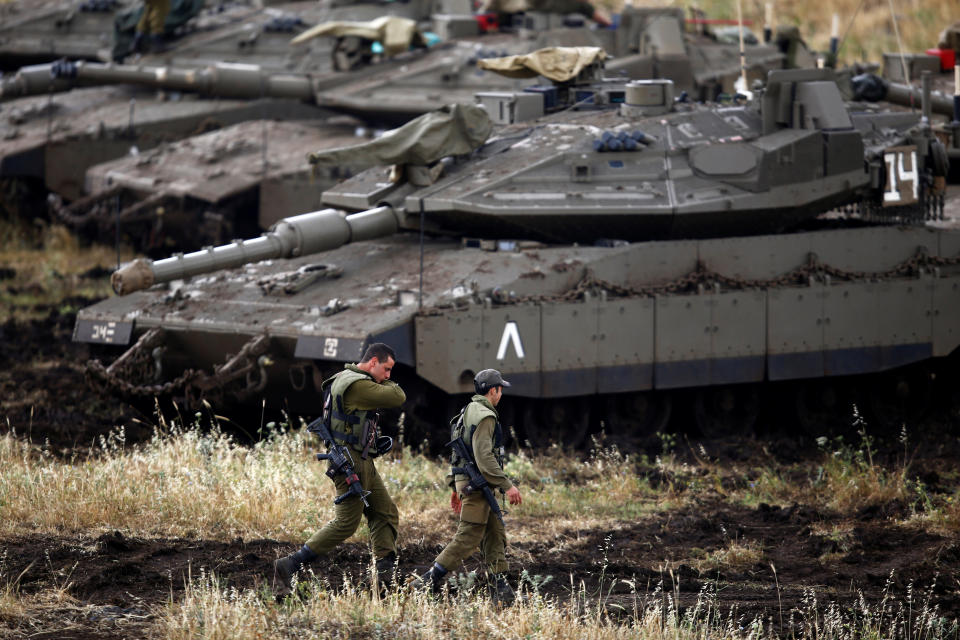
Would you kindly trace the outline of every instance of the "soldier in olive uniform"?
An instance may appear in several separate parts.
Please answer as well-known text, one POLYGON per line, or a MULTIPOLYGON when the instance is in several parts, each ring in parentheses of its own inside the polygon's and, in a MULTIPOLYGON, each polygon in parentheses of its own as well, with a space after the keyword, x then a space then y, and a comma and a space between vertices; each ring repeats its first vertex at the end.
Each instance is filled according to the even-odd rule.
MULTIPOLYGON (((456 570, 467 557, 479 546, 490 577, 492 596, 501 604, 512 604, 514 593, 505 576, 508 566, 505 556, 506 535, 503 524, 493 511, 482 491, 473 491, 464 496, 463 491, 468 482, 468 477, 456 473, 454 480, 456 489, 451 498, 451 506, 460 513, 460 522, 454 538, 438 556, 430 569, 412 583, 415 588, 429 586, 434 593, 438 593, 443 579, 449 571, 456 570)), ((511 505, 521 505, 521 492, 510 482, 503 469, 503 434, 496 408, 502 396, 503 387, 511 386, 496 369, 485 369, 475 376, 475 394, 463 411, 461 432, 452 434, 454 438, 461 436, 472 451, 478 469, 485 477, 491 488, 504 491, 511 505)), ((452 462, 454 467, 460 466, 462 461, 455 458, 452 462)))
MULTIPOLYGON (((322 384, 330 387, 332 404, 331 431, 338 444, 346 445, 351 452, 355 471, 364 490, 371 492, 367 498, 370 506, 366 508, 358 497, 351 497, 336 505, 334 519, 307 540, 301 549, 275 562, 274 589, 277 596, 285 596, 292 591, 292 577, 304 565, 331 551, 355 532, 363 515, 367 521, 380 584, 387 585, 392 579, 397 557, 398 511, 376 469, 373 458, 377 453, 375 444, 377 435, 376 430, 365 428, 376 417, 375 412, 379 409, 400 407, 407 397, 398 384, 389 379, 395 363, 395 352, 382 342, 369 345, 359 364, 346 364, 344 370, 322 384)), ((338 496, 344 494, 348 488, 346 478, 340 474, 334 481, 338 496)))
POLYGON ((164 34, 164 27, 166 19, 170 11, 170 0, 144 0, 143 12, 136 28, 132 47, 133 51, 140 51, 148 47, 150 51, 159 52, 162 48, 162 41, 164 34))

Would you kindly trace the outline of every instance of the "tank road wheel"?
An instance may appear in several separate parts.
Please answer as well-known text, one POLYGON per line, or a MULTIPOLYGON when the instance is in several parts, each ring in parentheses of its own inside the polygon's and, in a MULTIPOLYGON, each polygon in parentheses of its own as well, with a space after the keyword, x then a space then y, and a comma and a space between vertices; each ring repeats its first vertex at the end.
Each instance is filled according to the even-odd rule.
POLYGON ((566 399, 535 399, 527 400, 523 409, 523 430, 526 441, 534 448, 545 448, 554 443, 564 447, 577 448, 584 442, 590 423, 590 406, 587 398, 568 398, 566 399))
POLYGON ((710 438, 721 437, 737 434, 752 433, 758 417, 760 404, 759 394, 756 385, 744 384, 702 388, 697 390, 694 402, 694 411, 696 422, 703 436, 710 438))
POLYGON ((916 365, 882 373, 866 379, 860 391, 863 398, 862 404, 868 428, 873 431, 884 431, 897 434, 904 425, 912 429, 926 414, 932 401, 935 376, 927 365, 916 365))
POLYGON ((803 433, 811 437, 849 432, 853 421, 852 407, 855 397, 848 381, 837 378, 820 379, 797 382, 794 387, 794 404, 798 426, 803 433))
POLYGON ((666 427, 672 413, 672 396, 666 392, 641 391, 639 392, 612 394, 607 397, 604 408, 605 429, 608 434, 633 432, 638 435, 645 435, 660 432, 666 427))

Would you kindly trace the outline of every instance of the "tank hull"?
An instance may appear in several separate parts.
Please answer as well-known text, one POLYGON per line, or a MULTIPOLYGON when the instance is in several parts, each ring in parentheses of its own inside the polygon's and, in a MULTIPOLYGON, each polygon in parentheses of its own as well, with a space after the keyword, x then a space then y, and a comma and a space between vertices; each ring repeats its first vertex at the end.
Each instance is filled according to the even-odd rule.
POLYGON ((251 341, 266 335, 271 366, 224 389, 242 402, 267 397, 308 412, 324 374, 359 358, 367 344, 384 340, 396 349, 400 377, 415 390, 409 412, 427 413, 444 399, 470 392, 474 372, 493 366, 503 372, 519 405, 534 407, 541 401, 584 401, 600 407, 615 399, 653 393, 653 399, 681 390, 706 391, 798 380, 834 380, 942 361, 960 347, 960 229, 886 226, 759 236, 649 242, 613 247, 542 247, 520 251, 487 251, 431 238, 424 244, 423 307, 419 307, 419 246, 416 237, 402 235, 345 246, 322 255, 323 263, 343 269, 341 278, 317 280, 293 294, 265 293, 270 284, 317 261, 317 256, 261 263, 196 279, 172 291, 158 288, 104 301, 79 312, 74 340, 128 346, 149 329, 164 329, 163 377, 170 380, 188 369, 212 372, 251 341), (493 290, 497 299, 478 300, 472 292, 493 290), (333 299, 340 299, 343 309, 328 315, 333 299), (918 255, 930 256, 926 266, 916 262, 918 255))

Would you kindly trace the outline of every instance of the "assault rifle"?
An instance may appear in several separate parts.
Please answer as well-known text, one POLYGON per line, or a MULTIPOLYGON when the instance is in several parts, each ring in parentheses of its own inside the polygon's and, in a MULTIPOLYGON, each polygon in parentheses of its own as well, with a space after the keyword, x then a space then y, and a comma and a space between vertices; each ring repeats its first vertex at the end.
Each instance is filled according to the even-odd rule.
POLYGON ((340 473, 345 476, 348 487, 347 491, 334 499, 334 504, 338 505, 351 496, 358 496, 366 507, 370 506, 367 500, 370 491, 365 491, 354 469, 352 457, 346 446, 337 443, 334 439, 330 429, 322 416, 309 424, 307 430, 318 435, 328 448, 328 453, 316 453, 317 461, 329 460, 330 464, 326 472, 327 476, 334 480, 340 473))
POLYGON ((476 466, 472 453, 461 436, 447 443, 462 461, 462 466, 452 468, 453 474, 462 474, 468 476, 468 483, 463 490, 464 495, 468 495, 474 491, 481 490, 491 508, 503 525, 503 513, 486 479, 476 466))

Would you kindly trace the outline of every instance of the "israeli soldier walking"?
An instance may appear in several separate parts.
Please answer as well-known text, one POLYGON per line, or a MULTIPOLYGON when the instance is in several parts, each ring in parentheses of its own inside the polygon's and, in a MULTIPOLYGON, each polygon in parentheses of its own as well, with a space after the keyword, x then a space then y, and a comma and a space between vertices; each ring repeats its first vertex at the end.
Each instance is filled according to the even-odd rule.
MULTIPOLYGON (((369 492, 366 507, 359 496, 352 496, 335 505, 335 518, 307 540, 301 549, 276 561, 274 567, 274 592, 279 598, 292 592, 292 578, 303 566, 327 554, 356 531, 362 516, 366 516, 380 585, 388 587, 396 567, 399 513, 376 469, 373 458, 387 452, 393 441, 378 434, 376 410, 400 407, 407 397, 398 384, 390 380, 396 357, 394 350, 382 342, 369 345, 358 365, 347 364, 343 370, 323 383, 324 389, 329 385, 332 411, 330 415, 331 432, 336 442, 351 451, 354 469, 364 490, 369 492), (389 441, 389 446, 383 447, 384 441, 389 441)), ((348 492, 348 479, 341 474, 333 479, 338 496, 348 492)))
POLYGON ((471 482, 467 475, 456 472, 472 461, 489 486, 504 491, 511 505, 521 505, 521 492, 510 482, 503 469, 503 433, 496 408, 502 397, 503 388, 511 386, 496 369, 487 369, 477 373, 474 380, 476 393, 463 411, 462 420, 456 423, 451 434, 454 440, 461 437, 475 460, 462 460, 455 452, 453 458, 455 492, 451 498, 451 506, 461 514, 458 529, 453 539, 436 558, 432 567, 412 583, 413 588, 428 587, 435 593, 439 593, 442 581, 448 572, 456 570, 479 546, 487 569, 493 599, 499 604, 510 605, 514 599, 514 592, 506 578, 508 567, 505 555, 506 536, 493 494, 471 489, 471 482))

